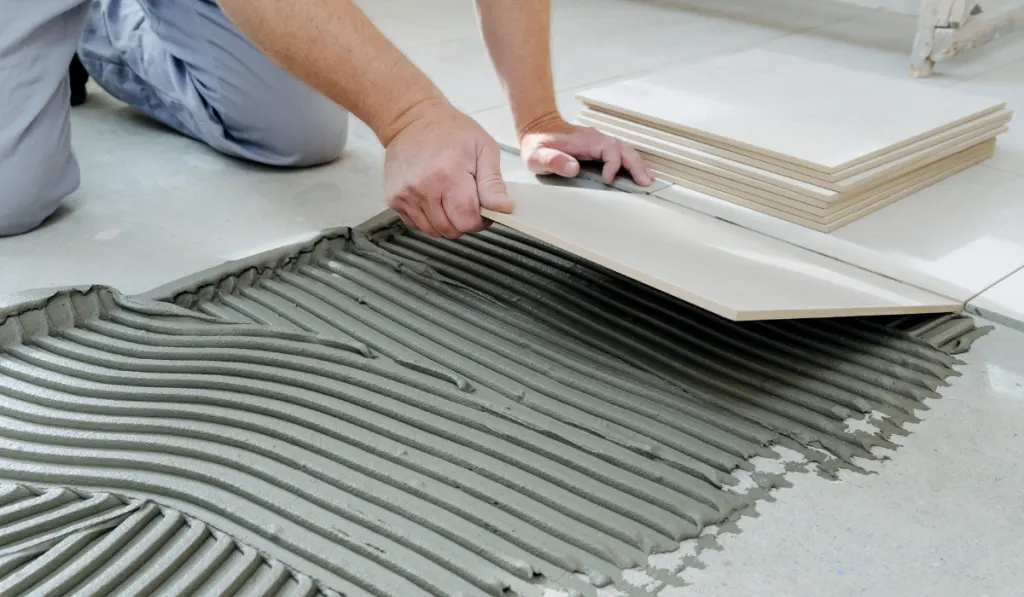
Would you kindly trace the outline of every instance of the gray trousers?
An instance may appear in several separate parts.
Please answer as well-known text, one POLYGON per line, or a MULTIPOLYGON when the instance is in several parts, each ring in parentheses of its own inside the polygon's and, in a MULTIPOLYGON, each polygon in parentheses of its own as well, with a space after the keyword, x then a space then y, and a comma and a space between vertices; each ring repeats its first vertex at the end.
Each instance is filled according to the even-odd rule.
POLYGON ((71 143, 68 67, 77 47, 80 59, 96 82, 112 95, 144 112, 150 117, 225 154, 273 166, 300 167, 325 163, 337 159, 347 140, 347 112, 288 73, 255 47, 228 19, 213 0, 0 0, 3 24, 0 28, 0 236, 18 234, 35 228, 56 209, 62 200, 80 186, 79 168, 71 143))

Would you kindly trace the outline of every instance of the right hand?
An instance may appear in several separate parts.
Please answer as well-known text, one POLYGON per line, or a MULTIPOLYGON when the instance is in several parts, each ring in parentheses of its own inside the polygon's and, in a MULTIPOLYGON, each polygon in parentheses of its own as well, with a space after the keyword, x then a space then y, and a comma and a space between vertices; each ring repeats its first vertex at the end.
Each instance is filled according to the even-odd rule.
POLYGON ((385 188, 389 206, 396 211, 406 224, 419 229, 433 237, 457 238, 463 234, 483 230, 488 224, 480 214, 481 207, 497 212, 512 213, 515 204, 508 198, 506 187, 500 171, 500 153, 496 142, 472 119, 445 102, 426 106, 386 145, 385 188))

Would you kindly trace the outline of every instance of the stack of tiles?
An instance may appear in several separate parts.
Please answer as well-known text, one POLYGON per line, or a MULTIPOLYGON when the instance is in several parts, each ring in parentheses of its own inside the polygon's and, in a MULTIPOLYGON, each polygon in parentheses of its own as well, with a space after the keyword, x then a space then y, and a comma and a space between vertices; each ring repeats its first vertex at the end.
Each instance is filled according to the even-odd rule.
POLYGON ((576 96, 585 106, 577 121, 629 142, 643 153, 659 179, 823 232, 836 229, 982 161, 994 154, 996 136, 1006 131, 1012 115, 1003 102, 931 86, 915 81, 890 78, 756 49, 581 92, 576 96))

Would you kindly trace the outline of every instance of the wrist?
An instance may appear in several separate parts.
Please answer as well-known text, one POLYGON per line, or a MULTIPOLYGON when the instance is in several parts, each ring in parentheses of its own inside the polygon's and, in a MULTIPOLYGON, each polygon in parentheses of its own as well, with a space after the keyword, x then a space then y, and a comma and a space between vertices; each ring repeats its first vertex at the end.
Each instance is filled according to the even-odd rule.
POLYGON ((405 102, 403 106, 395 111, 381 123, 376 125, 368 123, 380 142, 385 148, 405 129, 411 124, 431 114, 455 109, 438 89, 422 94, 411 102, 405 102))
POLYGON ((525 119, 516 118, 517 140, 521 142, 524 137, 530 134, 547 131, 556 130, 563 127, 567 124, 557 108, 550 108, 542 112, 537 113, 527 120, 525 119))

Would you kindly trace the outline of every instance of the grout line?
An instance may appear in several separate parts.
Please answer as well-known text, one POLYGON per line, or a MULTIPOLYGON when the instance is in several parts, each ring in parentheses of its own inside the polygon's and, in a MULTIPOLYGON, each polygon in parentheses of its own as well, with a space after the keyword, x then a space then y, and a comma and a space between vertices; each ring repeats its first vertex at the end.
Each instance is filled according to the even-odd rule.
POLYGON ((972 296, 964 302, 965 306, 993 288, 1016 274, 1024 271, 1024 263, 989 285, 972 296))

